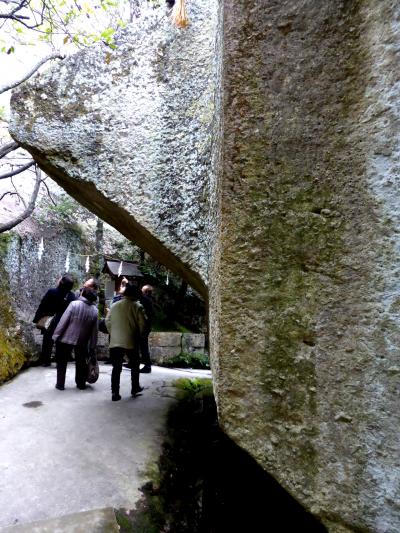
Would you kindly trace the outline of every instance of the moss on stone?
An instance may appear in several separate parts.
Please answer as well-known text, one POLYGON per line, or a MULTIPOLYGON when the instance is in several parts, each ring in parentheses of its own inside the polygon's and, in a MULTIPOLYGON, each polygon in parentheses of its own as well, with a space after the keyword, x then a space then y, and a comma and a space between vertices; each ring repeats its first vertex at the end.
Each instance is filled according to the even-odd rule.
POLYGON ((23 345, 16 339, 8 334, 7 330, 0 326, 0 351, 1 355, 0 362, 0 384, 14 377, 21 369, 26 361, 23 345))
POLYGON ((12 378, 19 372, 26 362, 26 348, 22 340, 20 328, 17 323, 15 313, 13 309, 8 288, 8 276, 4 266, 4 260, 7 254, 9 244, 12 239, 12 234, 0 234, 0 300, 2 303, 0 307, 0 384, 12 378))

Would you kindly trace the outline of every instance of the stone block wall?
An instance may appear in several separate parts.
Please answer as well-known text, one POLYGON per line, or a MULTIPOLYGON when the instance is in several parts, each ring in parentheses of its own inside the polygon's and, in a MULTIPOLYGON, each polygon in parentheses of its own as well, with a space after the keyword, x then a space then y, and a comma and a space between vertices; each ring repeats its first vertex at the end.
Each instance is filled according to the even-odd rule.
MULTIPOLYGON (((197 334, 174 332, 152 332, 149 337, 149 346, 151 359, 154 364, 163 363, 172 358, 184 353, 198 353, 202 354, 206 353, 205 338, 205 334, 197 334)), ((108 336, 99 332, 98 349, 97 351, 99 359, 104 359, 108 357, 108 336)))
POLYGON ((196 334, 173 332, 151 332, 149 339, 149 343, 151 358, 154 363, 162 363, 170 359, 183 353, 199 353, 203 354, 206 352, 205 345, 205 334, 196 334))

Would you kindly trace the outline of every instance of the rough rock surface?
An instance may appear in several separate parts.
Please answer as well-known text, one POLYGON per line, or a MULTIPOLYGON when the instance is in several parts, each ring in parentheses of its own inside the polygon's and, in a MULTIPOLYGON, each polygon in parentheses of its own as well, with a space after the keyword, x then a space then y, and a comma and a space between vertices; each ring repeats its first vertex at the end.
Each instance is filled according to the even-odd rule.
POLYGON ((115 53, 98 47, 78 55, 19 89, 14 96, 13 134, 68 191, 203 292, 209 275, 211 354, 220 421, 225 431, 334 532, 359 531, 394 533, 400 529, 399 490, 399 300, 400 199, 397 184, 399 176, 399 5, 395 0, 337 1, 287 0, 254 2, 226 0, 214 58, 213 39, 217 2, 192 1, 193 24, 186 34, 159 25, 130 30, 115 53), (221 86, 223 112, 215 115, 213 95, 214 83, 221 86), (221 126, 221 132, 210 153, 212 137, 221 126))
POLYGON ((168 362, 168 360, 182 354, 189 354, 194 353, 203 354, 206 352, 205 347, 205 334, 198 334, 174 332, 152 332, 149 337, 149 346, 152 363, 155 364, 168 362))
POLYGON ((74 197, 174 271, 187 279, 191 285, 205 296, 206 292, 210 238, 208 215, 208 194, 213 129, 209 127, 214 117, 215 72, 214 49, 217 18, 217 3, 212 0, 197 0, 190 3, 191 26, 185 31, 174 28, 164 8, 156 9, 121 34, 115 50, 99 45, 75 55, 14 91, 12 105, 19 113, 14 115, 11 132, 35 157, 43 169, 74 197))
POLYGON ((398 73, 400 46, 400 4, 393 0, 343 1, 287 1, 255 2, 225 0, 223 89, 224 101, 219 249, 214 264, 211 325, 215 316, 219 322, 212 345, 220 421, 225 431, 247 450, 294 495, 333 531, 363 531, 394 533, 400 530, 399 489, 400 472, 399 427, 400 320, 399 311, 399 250, 400 246, 399 143, 400 86, 398 73))

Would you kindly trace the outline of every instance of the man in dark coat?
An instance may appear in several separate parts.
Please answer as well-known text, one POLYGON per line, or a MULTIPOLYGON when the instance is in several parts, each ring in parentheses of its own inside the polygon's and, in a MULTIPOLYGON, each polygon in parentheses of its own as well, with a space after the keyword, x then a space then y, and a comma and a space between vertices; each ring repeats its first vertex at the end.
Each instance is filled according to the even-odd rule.
POLYGON ((148 340, 152 327, 154 316, 154 306, 152 297, 153 289, 152 285, 144 285, 141 290, 142 293, 139 300, 143 307, 145 312, 145 326, 139 342, 140 349, 141 355, 141 361, 144 366, 140 370, 141 373, 151 373, 151 363, 148 340))
POLYGON ((76 299, 71 290, 73 286, 73 280, 70 275, 65 274, 60 279, 56 288, 49 289, 44 296, 41 301, 32 322, 36 323, 42 318, 46 316, 53 317, 49 327, 42 330, 43 337, 42 350, 40 359, 40 363, 44 366, 51 366, 51 356, 53 345, 53 341, 52 336, 63 314, 70 303, 76 299))

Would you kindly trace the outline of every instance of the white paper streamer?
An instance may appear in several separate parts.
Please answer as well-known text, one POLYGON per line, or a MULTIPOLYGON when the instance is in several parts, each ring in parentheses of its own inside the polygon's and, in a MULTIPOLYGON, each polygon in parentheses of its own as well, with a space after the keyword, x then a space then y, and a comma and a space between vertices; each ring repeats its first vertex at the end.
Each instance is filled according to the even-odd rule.
POLYGON ((169 272, 167 272, 166 283, 166 285, 169 285, 169 272))
POLYGON ((44 244, 43 237, 42 237, 39 245, 38 252, 38 259, 40 262, 43 254, 44 248, 44 244))
POLYGON ((66 259, 65 264, 65 272, 69 272, 70 266, 70 253, 68 250, 66 259))
POLYGON ((123 262, 121 261, 119 266, 118 273, 118 277, 122 275, 122 270, 123 262))
POLYGON ((85 270, 87 274, 89 272, 90 264, 89 260, 89 256, 88 255, 85 263, 85 270))

